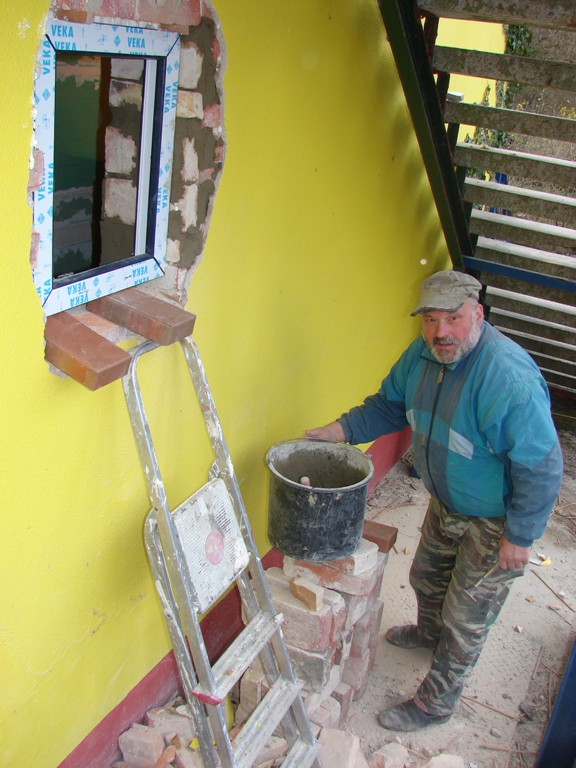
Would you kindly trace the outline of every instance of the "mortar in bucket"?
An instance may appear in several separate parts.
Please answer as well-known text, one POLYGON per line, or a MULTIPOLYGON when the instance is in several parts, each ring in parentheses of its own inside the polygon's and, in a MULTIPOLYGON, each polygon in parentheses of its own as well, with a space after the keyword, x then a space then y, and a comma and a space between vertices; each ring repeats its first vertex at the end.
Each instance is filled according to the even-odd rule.
POLYGON ((367 495, 367 487, 374 471, 371 460, 360 450, 350 445, 312 439, 295 439, 277 443, 269 449, 266 455, 266 463, 270 472, 268 535, 271 544, 283 554, 305 561, 320 562, 342 559, 353 553, 359 545, 362 535, 367 495), (309 486, 302 483, 301 478, 309 479, 309 486))

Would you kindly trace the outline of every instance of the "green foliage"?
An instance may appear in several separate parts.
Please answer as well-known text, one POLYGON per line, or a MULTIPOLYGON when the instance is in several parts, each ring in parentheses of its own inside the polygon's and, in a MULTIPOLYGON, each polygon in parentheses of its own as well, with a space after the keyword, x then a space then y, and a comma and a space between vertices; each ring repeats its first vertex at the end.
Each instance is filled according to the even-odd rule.
POLYGON ((503 28, 506 44, 504 53, 512 55, 527 56, 533 55, 533 50, 531 46, 532 40, 532 33, 530 29, 523 26, 511 24, 504 24, 503 28))

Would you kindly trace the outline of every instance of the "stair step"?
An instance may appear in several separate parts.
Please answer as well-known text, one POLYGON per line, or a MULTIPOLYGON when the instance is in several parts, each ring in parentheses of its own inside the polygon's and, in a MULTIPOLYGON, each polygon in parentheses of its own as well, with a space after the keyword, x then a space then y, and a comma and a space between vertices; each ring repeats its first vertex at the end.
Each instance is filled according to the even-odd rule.
POLYGON ((545 27, 555 29, 568 29, 574 31, 576 27, 576 10, 573 3, 554 0, 525 0, 521 3, 511 0, 476 0, 472 3, 468 0, 418 0, 418 6, 422 9, 440 17, 477 21, 545 27))
POLYGON ((536 59, 537 58, 492 53, 449 47, 435 46, 433 57, 433 66, 436 71, 446 72, 490 79, 510 81, 533 86, 572 91, 576 91, 576 64, 536 59))
POLYGON ((576 324, 576 306, 569 305, 548 300, 531 295, 524 294, 501 288, 488 286, 486 296, 489 305, 514 311, 522 309, 535 316, 553 321, 557 319, 571 326, 576 324))
POLYGON ((454 161, 456 165, 472 168, 504 173, 509 175, 572 188, 576 187, 576 162, 563 159, 504 149, 459 142, 454 151, 454 161))
POLYGON ((234 753, 239 768, 249 768, 253 763, 266 744, 300 692, 302 686, 302 682, 292 682, 279 677, 247 721, 233 743, 234 753))
POLYGON ((477 209, 473 209, 471 214, 470 229, 472 233, 513 242, 559 253, 559 249, 567 249, 576 253, 576 230, 565 227, 561 227, 540 222, 477 209))
POLYGON ((521 111, 460 102, 447 101, 444 112, 444 122, 469 125, 505 131, 513 133, 570 142, 576 142, 576 120, 566 118, 521 111))
MULTIPOLYGON (((530 342, 535 343, 537 347, 542 351, 549 350, 563 350, 571 355, 572 359, 576 359, 576 345, 554 340, 548 339, 544 337, 510 328, 506 328, 502 326, 495 325, 495 327, 510 336, 516 337, 519 343, 524 347, 524 342, 530 342)), ((525 348, 530 348, 529 344, 525 348)))
POLYGON ((555 356, 548 355, 538 352, 531 351, 530 353, 542 371, 543 370, 552 371, 558 375, 572 378, 576 377, 576 362, 568 361, 565 359, 561 359, 555 356))
POLYGON ((467 177, 464 187, 464 200, 472 203, 509 210, 515 213, 523 213, 562 224, 571 225, 576 221, 576 199, 571 197, 487 181, 467 177))
POLYGON ((574 256, 559 254, 509 242, 480 236, 478 240, 475 254, 477 258, 486 259, 502 264, 528 269, 536 269, 539 273, 562 277, 571 280, 576 279, 576 260, 574 256))
POLYGON ((565 326, 559 324, 549 323, 538 318, 534 318, 496 309, 491 309, 489 318, 491 323, 501 329, 509 329, 534 335, 545 338, 552 342, 560 342, 573 346, 576 342, 576 329, 565 326))
POLYGON ((271 638, 281 625, 283 618, 282 613, 272 617, 259 612, 238 636, 212 667, 212 672, 214 680, 214 689, 210 690, 198 684, 193 691, 193 695, 204 703, 217 704, 221 702, 253 661, 267 644, 271 638))

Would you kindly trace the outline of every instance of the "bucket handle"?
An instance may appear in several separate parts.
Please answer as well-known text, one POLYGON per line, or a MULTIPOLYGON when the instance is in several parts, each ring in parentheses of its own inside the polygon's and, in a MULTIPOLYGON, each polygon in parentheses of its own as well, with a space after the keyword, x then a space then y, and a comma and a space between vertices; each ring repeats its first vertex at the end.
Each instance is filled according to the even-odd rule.
POLYGON ((321 442, 333 444, 348 445, 348 443, 340 441, 333 440, 329 438, 315 437, 304 435, 300 437, 289 438, 281 441, 278 443, 281 444, 306 441, 311 442, 321 442))

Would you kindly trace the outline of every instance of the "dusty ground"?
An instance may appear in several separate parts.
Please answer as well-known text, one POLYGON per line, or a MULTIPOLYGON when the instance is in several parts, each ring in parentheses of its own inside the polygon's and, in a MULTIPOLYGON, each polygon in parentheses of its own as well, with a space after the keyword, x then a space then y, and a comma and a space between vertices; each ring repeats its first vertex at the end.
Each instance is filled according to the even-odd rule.
POLYGON ((576 632, 576 614, 563 602, 576 609, 576 586, 574 580, 576 556, 576 410, 573 404, 559 404, 568 415, 556 418, 565 460, 565 476, 557 507, 542 538, 535 543, 532 554, 540 553, 550 558, 550 566, 529 564, 525 576, 516 582, 467 685, 454 717, 447 723, 410 734, 395 734, 380 727, 376 716, 381 709, 410 697, 427 670, 431 653, 424 649, 407 651, 389 645, 382 636, 391 625, 414 622, 417 604, 407 579, 428 497, 421 482, 408 475, 409 464, 404 459, 394 468, 370 497, 368 516, 398 527, 398 541, 386 566, 381 596, 385 604, 377 661, 367 690, 362 699, 354 704, 345 728, 359 736, 366 757, 389 741, 398 740, 409 749, 414 768, 424 765, 430 756, 444 752, 461 756, 469 768, 528 768, 533 766, 576 632), (512 753, 509 758, 509 750, 520 750, 526 754, 512 753))

